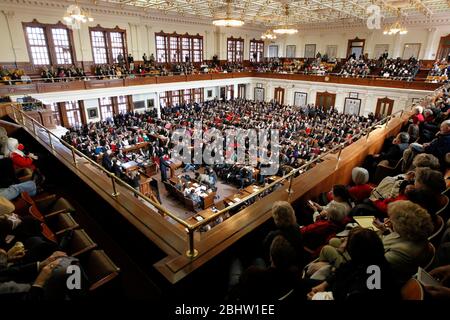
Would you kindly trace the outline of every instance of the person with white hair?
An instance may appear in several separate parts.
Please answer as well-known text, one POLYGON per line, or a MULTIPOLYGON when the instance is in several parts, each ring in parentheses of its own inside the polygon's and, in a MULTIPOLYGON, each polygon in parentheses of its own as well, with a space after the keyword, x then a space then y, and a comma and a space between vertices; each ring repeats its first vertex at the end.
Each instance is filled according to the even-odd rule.
POLYGON ((414 109, 414 114, 411 118, 413 123, 415 124, 419 124, 423 122, 424 122, 423 109, 424 108, 420 106, 416 106, 414 109))
POLYGON ((367 169, 360 167, 355 167, 352 171, 352 181, 354 185, 350 187, 348 191, 353 200, 359 203, 370 197, 370 195, 373 189, 371 185, 368 184, 369 178, 369 173, 367 169))

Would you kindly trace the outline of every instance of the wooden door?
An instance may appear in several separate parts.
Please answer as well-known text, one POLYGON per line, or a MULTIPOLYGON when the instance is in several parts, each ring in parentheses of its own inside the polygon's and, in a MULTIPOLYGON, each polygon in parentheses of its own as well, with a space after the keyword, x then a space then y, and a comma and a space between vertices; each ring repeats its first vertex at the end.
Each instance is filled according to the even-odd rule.
POLYGON ((385 117, 391 115, 392 113, 394 102, 395 101, 386 97, 384 98, 379 98, 377 102, 377 105, 375 115, 377 117, 385 117))
POLYGON ((359 56, 364 54, 365 40, 366 39, 360 39, 357 37, 354 39, 349 39, 348 41, 347 58, 354 53, 355 53, 357 60, 359 57, 359 56))
POLYGON ((334 108, 335 104, 336 94, 325 92, 318 92, 316 96, 316 103, 315 105, 319 107, 324 107, 326 111, 327 110, 330 108, 334 108))
POLYGON ((437 55, 437 59, 442 60, 442 59, 446 59, 448 63, 448 59, 450 55, 450 34, 444 37, 441 37, 440 41, 437 55))
POLYGON ((246 85, 244 84, 238 84, 238 98, 245 99, 246 97, 246 85))
POLYGON ((284 101, 285 89, 280 87, 276 87, 274 93, 274 100, 278 102, 280 104, 284 104, 284 101))
POLYGON ((226 92, 227 94, 226 89, 228 88, 224 87, 220 87, 220 99, 223 101, 227 100, 226 99, 226 92))

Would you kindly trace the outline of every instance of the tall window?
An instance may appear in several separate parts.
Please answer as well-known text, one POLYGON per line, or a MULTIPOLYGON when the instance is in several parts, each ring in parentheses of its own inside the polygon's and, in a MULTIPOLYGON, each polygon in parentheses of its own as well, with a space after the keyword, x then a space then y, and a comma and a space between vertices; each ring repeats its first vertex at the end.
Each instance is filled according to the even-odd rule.
POLYGON ((52 115, 54 120, 57 125, 61 125, 61 120, 59 107, 57 103, 51 103, 50 106, 52 111, 52 115))
POLYGON ((234 38, 232 37, 227 39, 227 61, 230 62, 243 62, 244 48, 244 40, 241 38, 234 38))
POLYGON ((183 91, 176 90, 171 92, 171 104, 174 106, 181 103, 182 93, 183 91))
POLYGON ((261 62, 264 56, 264 42, 265 41, 259 40, 252 39, 254 40, 250 40, 250 61, 255 62, 261 62))
POLYGON ((60 23, 56 24, 41 24, 35 20, 30 23, 23 23, 25 33, 26 37, 28 50, 32 63, 37 66, 52 65, 70 65, 74 63, 74 57, 72 33, 66 26, 60 23))
POLYGON ((196 89, 192 89, 194 92, 194 101, 198 103, 199 103, 203 102, 204 98, 204 88, 198 88, 196 89))
POLYGON ((105 36, 104 32, 100 31, 91 31, 91 42, 93 53, 94 62, 97 64, 106 64, 108 60, 107 56, 106 43, 105 36))
POLYGON ((126 113, 128 110, 128 101, 127 96, 119 96, 117 97, 118 107, 118 112, 121 113, 126 113))
POLYGON ((106 120, 108 118, 112 118, 113 116, 113 111, 112 98, 110 97, 99 98, 99 103, 100 107, 101 115, 102 120, 106 120))
POLYGON ((78 101, 67 101, 69 102, 65 102, 66 113, 68 121, 70 127, 77 127, 81 125, 81 116, 78 101))
POLYGON ((159 94, 160 100, 160 105, 161 107, 165 107, 170 106, 169 99, 169 97, 168 92, 162 92, 159 94))
POLYGON ((126 47, 126 31, 121 29, 117 27, 113 29, 103 28, 98 26, 96 27, 90 27, 91 45, 93 53, 94 63, 97 64, 112 64, 117 63, 117 57, 120 53, 126 61, 127 52, 126 47))
POLYGON ((184 62, 188 61, 193 62, 203 62, 203 36, 186 34, 184 35, 180 35, 176 33, 169 34, 162 32, 155 33, 156 51, 156 58, 158 63, 176 62, 184 62))
POLYGON ((194 90, 190 89, 185 89, 184 92, 183 101, 186 103, 190 103, 192 99, 192 91, 194 90))

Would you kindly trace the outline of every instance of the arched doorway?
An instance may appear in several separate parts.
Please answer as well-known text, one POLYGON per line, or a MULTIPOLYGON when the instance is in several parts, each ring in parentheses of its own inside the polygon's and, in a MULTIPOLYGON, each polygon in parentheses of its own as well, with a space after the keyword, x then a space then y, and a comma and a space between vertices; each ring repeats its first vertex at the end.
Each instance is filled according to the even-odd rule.
POLYGON ((365 40, 366 39, 360 39, 357 37, 354 39, 349 39, 348 42, 347 59, 350 55, 355 54, 356 58, 359 58, 361 54, 362 55, 364 54, 365 40))
POLYGON ((439 60, 446 59, 448 63, 448 59, 450 55, 450 34, 442 38, 441 36, 441 38, 438 49, 437 58, 439 60))

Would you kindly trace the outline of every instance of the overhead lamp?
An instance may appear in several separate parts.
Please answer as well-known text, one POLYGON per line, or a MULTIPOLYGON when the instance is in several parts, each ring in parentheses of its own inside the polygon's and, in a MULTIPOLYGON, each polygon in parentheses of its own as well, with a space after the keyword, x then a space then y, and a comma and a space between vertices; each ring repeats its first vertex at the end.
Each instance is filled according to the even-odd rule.
POLYGON ((231 17, 231 0, 227 0, 226 18, 219 19, 215 19, 212 23, 216 26, 229 27, 239 27, 243 25, 244 25, 244 21, 240 19, 236 19, 231 17))
POLYGON ((261 35, 261 39, 266 40, 273 40, 277 38, 276 34, 274 34, 272 30, 268 29, 270 30, 268 30, 264 33, 261 35))
POLYGON ((289 23, 289 5, 287 4, 284 5, 285 13, 285 23, 281 25, 274 28, 273 31, 274 33, 279 34, 295 34, 299 31, 291 25, 289 23))
POLYGON ((67 9, 65 14, 63 17, 64 22, 70 27, 74 29, 80 29, 82 23, 93 22, 94 20, 90 14, 90 13, 83 9, 79 7, 77 3, 73 5, 70 5, 67 9))

